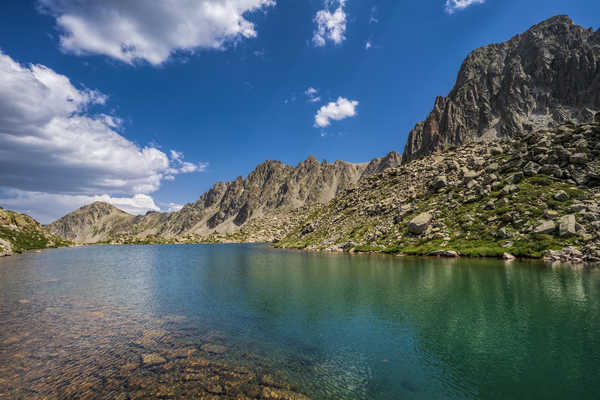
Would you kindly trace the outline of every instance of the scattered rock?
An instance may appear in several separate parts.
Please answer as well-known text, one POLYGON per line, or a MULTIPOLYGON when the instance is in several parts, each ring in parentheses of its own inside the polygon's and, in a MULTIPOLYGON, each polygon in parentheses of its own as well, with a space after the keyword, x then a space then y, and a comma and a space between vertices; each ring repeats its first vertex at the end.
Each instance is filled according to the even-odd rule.
POLYGON ((433 218, 431 214, 427 212, 420 214, 411 220, 408 229, 411 234, 419 235, 425 232, 429 226, 433 218))
POLYGON ((556 231, 556 225, 553 221, 549 220, 543 220, 538 222, 538 224, 534 230, 535 234, 550 234, 556 231))
POLYGON ((228 351, 227 347, 222 345, 216 344, 207 343, 207 344, 202 345, 201 348, 203 351, 215 354, 222 354, 228 351))
POLYGON ((437 177, 432 181, 431 186, 433 190, 438 190, 447 186, 447 178, 445 175, 441 175, 437 177))
POLYGON ((569 200, 570 197, 569 196, 566 192, 562 190, 558 190, 554 195, 553 197, 555 200, 563 202, 569 200))
POLYGON ((150 353, 152 354, 143 354, 142 357, 142 363, 146 366, 150 366, 159 365, 167 362, 168 361, 159 354, 155 353, 150 353))
POLYGON ((560 219, 559 226, 559 233, 560 237, 565 237, 574 236, 577 234, 576 225, 576 219, 574 214, 564 216, 560 219))
POLYGON ((438 257, 449 258, 454 258, 459 257, 458 253, 456 251, 450 250, 437 250, 428 254, 428 256, 438 257))

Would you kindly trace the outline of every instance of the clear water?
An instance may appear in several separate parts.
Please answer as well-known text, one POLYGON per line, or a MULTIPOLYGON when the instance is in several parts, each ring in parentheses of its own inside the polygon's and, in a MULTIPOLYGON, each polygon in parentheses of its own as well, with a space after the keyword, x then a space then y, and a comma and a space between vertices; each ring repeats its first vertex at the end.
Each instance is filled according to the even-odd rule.
MULTIPOLYGON (((204 357, 257 370, 249 375, 247 384, 266 385, 260 374, 271 373, 287 383, 285 387, 316 399, 597 399, 600 395, 600 271, 547 266, 542 263, 463 259, 459 260, 319 254, 277 250, 261 245, 169 245, 161 246, 101 246, 47 251, 0 259, 0 398, 42 396, 55 385, 60 386, 57 397, 68 397, 68 390, 80 390, 67 385, 51 372, 60 367, 81 378, 88 370, 95 383, 87 393, 90 398, 149 395, 141 384, 136 387, 116 372, 127 360, 135 360, 148 349, 128 345, 131 336, 140 335, 139 330, 161 328, 204 357), (222 355, 202 351, 203 342, 227 346, 222 355)), ((147 385, 176 385, 180 378, 165 378, 170 372, 142 364, 131 374, 145 378, 147 385)), ((219 396, 226 398, 234 387, 221 377, 223 384, 219 396)))

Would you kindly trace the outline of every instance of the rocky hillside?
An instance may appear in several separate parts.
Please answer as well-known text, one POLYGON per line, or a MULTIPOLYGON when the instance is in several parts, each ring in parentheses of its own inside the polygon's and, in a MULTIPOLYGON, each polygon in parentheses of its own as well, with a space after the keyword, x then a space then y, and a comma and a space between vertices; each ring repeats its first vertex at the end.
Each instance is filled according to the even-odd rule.
POLYGON ((357 187, 345 191, 324 207, 317 210, 280 243, 279 247, 334 251, 374 251, 407 254, 431 254, 481 256, 502 256, 505 252, 524 257, 542 257, 600 262, 600 114, 596 114, 596 123, 576 125, 568 124, 552 129, 525 131, 496 141, 473 143, 448 149, 385 171, 361 181, 357 187), (569 247, 573 248, 566 251, 548 252, 569 247))
POLYGON ((317 161, 313 156, 293 167, 278 161, 267 161, 260 164, 245 179, 240 177, 230 182, 218 182, 195 202, 186 205, 179 211, 172 213, 150 213, 144 216, 132 216, 106 203, 96 203, 81 208, 48 225, 48 230, 58 235, 80 243, 91 243, 109 241, 119 241, 136 242, 140 241, 205 240, 210 239, 256 241, 273 240, 285 236, 292 220, 302 207, 327 203, 339 193, 355 185, 359 180, 400 164, 401 156, 393 152, 384 157, 375 159, 369 163, 355 164, 342 161, 331 163, 317 161), (256 222, 243 230, 243 226, 254 218, 263 222, 260 226, 256 222))
POLYGON ((58 247, 68 245, 69 243, 51 234, 47 231, 36 221, 32 218, 26 215, 11 211, 5 210, 0 207, 0 256, 8 256, 28 250, 50 248, 58 247))
POLYGON ((410 133, 403 155, 405 163, 443 149, 450 145, 462 145, 471 141, 509 137, 522 132, 557 126, 568 121, 589 122, 600 108, 600 32, 578 26, 567 16, 557 16, 535 26, 504 43, 489 45, 476 50, 469 55, 461 66, 456 83, 448 97, 437 97, 432 111, 425 121, 418 123, 410 133))

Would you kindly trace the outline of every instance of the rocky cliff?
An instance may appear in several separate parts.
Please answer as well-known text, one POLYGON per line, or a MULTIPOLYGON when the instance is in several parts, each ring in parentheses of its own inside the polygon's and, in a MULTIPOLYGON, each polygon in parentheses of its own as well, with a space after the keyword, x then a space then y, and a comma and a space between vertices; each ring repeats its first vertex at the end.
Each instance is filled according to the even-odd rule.
POLYGON ((28 250, 51 248, 68 245, 69 243, 51 234, 46 230, 36 221, 27 215, 3 209, 0 206, 0 256, 8 256, 28 250))
POLYGON ((309 206, 327 203, 339 193, 353 186, 361 179, 402 163, 400 155, 393 152, 384 157, 374 159, 370 163, 354 164, 342 161, 330 163, 317 161, 313 156, 293 167, 278 161, 266 161, 258 165, 245 179, 240 177, 230 182, 218 182, 195 202, 187 204, 179 211, 172 213, 150 213, 144 216, 132 216, 106 203, 95 203, 81 208, 48 225, 48 230, 58 235, 80 243, 90 243, 125 239, 131 241, 148 239, 159 240, 187 238, 192 241, 214 235, 235 240, 273 240, 283 237, 299 209, 309 206), (244 231, 242 227, 252 219, 263 221, 261 225, 251 224, 244 231))
POLYGON ((418 123, 409 135, 403 155, 403 161, 407 162, 444 149, 450 145, 462 145, 471 141, 496 139, 506 137, 522 132, 557 126, 568 121, 579 122, 589 122, 600 108, 600 30, 595 32, 577 25, 567 16, 556 16, 539 24, 503 43, 489 45, 473 51, 462 64, 455 86, 447 97, 437 97, 432 111, 425 121, 418 123))
POLYGON ((600 112, 595 123, 578 125, 568 124, 556 128, 514 133, 511 137, 450 148, 445 152, 409 162, 360 181, 357 187, 345 191, 327 205, 312 213, 280 243, 280 247, 332 251, 368 251, 410 254, 501 256, 505 253, 526 257, 540 257, 544 255, 553 260, 600 262, 600 112))

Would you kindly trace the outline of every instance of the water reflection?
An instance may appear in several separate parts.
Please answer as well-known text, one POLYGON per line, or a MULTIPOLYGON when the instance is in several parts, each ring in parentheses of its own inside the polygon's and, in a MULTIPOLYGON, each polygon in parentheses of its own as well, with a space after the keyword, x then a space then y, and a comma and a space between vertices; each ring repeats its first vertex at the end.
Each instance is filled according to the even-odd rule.
POLYGON ((0 261, 0 369, 0 394, 28 398, 59 386, 59 393, 68 397, 67 388, 80 396, 142 396, 156 393, 178 398, 193 395, 264 397, 309 395, 314 398, 382 399, 483 398, 592 398, 600 389, 600 360, 595 350, 600 344, 600 272, 546 267, 542 264, 517 262, 508 265, 496 260, 457 260, 316 254, 275 250, 262 246, 236 245, 232 246, 129 246, 55 250, 0 261), (61 376, 82 378, 69 386, 51 373, 61 371, 61 376))

